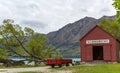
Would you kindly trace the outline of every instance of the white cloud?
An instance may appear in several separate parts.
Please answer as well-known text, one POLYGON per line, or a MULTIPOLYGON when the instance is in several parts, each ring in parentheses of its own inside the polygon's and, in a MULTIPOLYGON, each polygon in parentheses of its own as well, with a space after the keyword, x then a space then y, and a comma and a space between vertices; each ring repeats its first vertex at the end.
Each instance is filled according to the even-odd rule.
POLYGON ((26 26, 33 28, 36 31, 42 33, 47 33, 59 29, 65 25, 72 22, 79 20, 79 19, 84 17, 87 16, 98 18, 99 18, 104 15, 109 15, 107 16, 114 15, 115 15, 115 10, 112 5, 112 0, 0 0, 0 17, 1 23, 3 19, 10 18, 15 20, 17 24, 18 23, 22 25, 21 26, 25 27, 26 26))

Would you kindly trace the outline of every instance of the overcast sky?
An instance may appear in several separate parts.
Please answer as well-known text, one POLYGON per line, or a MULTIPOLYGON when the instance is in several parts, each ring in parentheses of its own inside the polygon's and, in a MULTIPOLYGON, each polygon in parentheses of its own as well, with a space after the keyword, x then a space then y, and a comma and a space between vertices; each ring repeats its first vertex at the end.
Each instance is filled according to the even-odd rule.
POLYGON ((23 27, 29 27, 33 28, 36 32, 42 33, 46 33, 57 30, 61 28, 67 24, 70 23, 74 22, 86 16, 97 18, 99 18, 103 16, 103 15, 110 16, 115 15, 116 13, 114 7, 112 5, 112 0, 0 0, 0 22, 1 22, 5 19, 13 19, 15 22, 16 23, 20 24, 23 27))

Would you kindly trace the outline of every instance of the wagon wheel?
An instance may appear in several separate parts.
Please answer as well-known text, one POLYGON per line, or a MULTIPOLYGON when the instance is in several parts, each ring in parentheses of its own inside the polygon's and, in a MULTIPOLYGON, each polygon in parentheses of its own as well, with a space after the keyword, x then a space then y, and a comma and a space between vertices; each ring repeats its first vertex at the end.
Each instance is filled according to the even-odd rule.
POLYGON ((62 67, 62 64, 57 65, 60 67, 62 67))
POLYGON ((53 68, 56 66, 54 64, 50 66, 53 68))
POLYGON ((66 66, 69 66, 69 63, 66 63, 66 66))

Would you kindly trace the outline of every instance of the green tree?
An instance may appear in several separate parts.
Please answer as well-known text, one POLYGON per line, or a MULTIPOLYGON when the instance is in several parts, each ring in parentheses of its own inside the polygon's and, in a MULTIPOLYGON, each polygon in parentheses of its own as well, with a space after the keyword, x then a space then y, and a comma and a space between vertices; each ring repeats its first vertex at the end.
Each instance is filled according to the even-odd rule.
POLYGON ((120 31, 120 25, 117 23, 118 22, 113 19, 108 20, 104 19, 102 19, 99 26, 103 28, 105 30, 110 33, 114 36, 120 41, 120 33, 117 31, 120 31))
POLYGON ((0 60, 4 60, 2 59, 7 60, 8 58, 8 56, 5 49, 4 48, 0 48, 0 60))
POLYGON ((6 49, 4 49, 1 43, 3 42, 3 39, 0 38, 0 60, 3 59, 8 59, 8 57, 6 53, 6 49))
POLYGON ((37 33, 33 32, 35 31, 33 30, 32 29, 27 27, 23 30, 22 29, 19 25, 15 24, 14 25, 14 21, 9 19, 5 20, 4 20, 2 25, 0 26, 0 30, 1 42, 2 40, 1 44, 5 47, 3 48, 7 50, 5 51, 9 51, 6 53, 10 56, 18 56, 22 57, 26 56, 29 57, 27 58, 31 60, 38 61, 45 60, 46 58, 50 58, 55 51, 52 50, 53 47, 50 45, 48 45, 48 40, 44 35, 37 33))
POLYGON ((120 23, 120 0, 114 0, 114 1, 113 5, 116 9, 117 14, 116 14, 119 25, 120 23))
POLYGON ((55 54, 55 58, 63 58, 60 54, 59 50, 56 50, 55 54))
MULTIPOLYGON (((44 60, 48 59, 46 58, 51 58, 52 57, 52 53, 53 55, 55 51, 52 50, 53 46, 48 45, 48 40, 44 35, 38 33, 34 34, 33 36, 31 36, 29 41, 27 45, 27 48, 29 52, 33 54, 37 57, 39 57, 43 59, 44 60)), ((37 61, 34 57, 30 57, 30 59, 35 61, 36 65, 38 63, 38 59, 37 61)))

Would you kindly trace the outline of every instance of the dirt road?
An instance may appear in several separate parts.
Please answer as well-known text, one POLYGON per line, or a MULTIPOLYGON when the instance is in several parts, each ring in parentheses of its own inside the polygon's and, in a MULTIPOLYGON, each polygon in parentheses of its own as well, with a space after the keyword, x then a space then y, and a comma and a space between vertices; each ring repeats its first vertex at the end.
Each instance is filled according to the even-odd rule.
POLYGON ((49 68, 51 67, 46 66, 48 67, 38 67, 24 68, 10 68, 0 69, 0 73, 15 73, 22 72, 26 72, 31 71, 36 72, 40 73, 38 72, 49 73, 73 73, 70 71, 62 71, 64 70, 60 71, 54 71, 51 69, 49 68))

